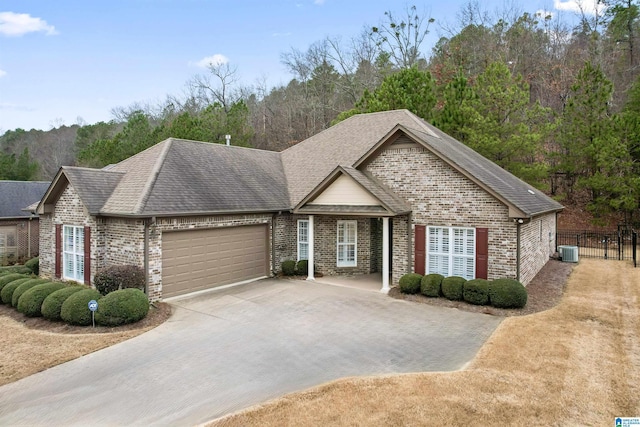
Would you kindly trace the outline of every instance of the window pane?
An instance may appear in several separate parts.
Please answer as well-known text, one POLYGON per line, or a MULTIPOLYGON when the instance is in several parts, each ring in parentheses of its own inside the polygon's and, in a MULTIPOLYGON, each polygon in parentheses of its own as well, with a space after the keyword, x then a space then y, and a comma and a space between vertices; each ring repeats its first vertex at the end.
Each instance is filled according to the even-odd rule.
POLYGON ((444 276, 449 276, 449 257, 446 255, 438 255, 430 254, 428 258, 428 269, 429 273, 434 273, 441 274, 444 276))
POLYGON ((298 241, 301 242, 308 242, 308 221, 304 220, 300 220, 298 223, 298 241))
POLYGON ((64 231, 64 251, 72 251, 74 247, 73 227, 64 226, 64 231))
POLYGON ((308 244, 306 243, 299 243, 298 251, 299 253, 299 260, 307 260, 308 258, 308 244))

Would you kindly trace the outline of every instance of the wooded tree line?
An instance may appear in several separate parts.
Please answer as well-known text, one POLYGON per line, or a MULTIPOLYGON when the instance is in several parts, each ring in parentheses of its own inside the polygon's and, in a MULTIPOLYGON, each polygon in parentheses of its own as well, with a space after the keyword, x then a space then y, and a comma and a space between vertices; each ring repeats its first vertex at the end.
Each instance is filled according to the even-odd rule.
POLYGON ((479 2, 470 1, 459 13, 454 24, 430 18, 415 6, 385 13, 377 27, 365 26, 360 34, 350 38, 326 37, 303 50, 293 49, 281 54, 281 61, 293 77, 288 84, 269 89, 264 81, 242 86, 236 69, 229 63, 211 64, 205 74, 194 76, 186 85, 186 96, 168 95, 165 101, 152 106, 139 104, 114 109, 112 122, 56 128, 48 132, 15 130, 0 136, 0 148, 4 156, 13 156, 13 165, 27 151, 40 169, 30 177, 51 178, 62 163, 98 167, 117 162, 171 136, 224 144, 224 135, 231 134, 233 144, 280 151, 353 114, 399 108, 409 109, 523 179, 568 203, 585 203, 597 217, 613 211, 638 215, 640 196, 640 55, 636 52, 640 35, 640 2, 636 0, 600 0, 606 7, 595 14, 581 13, 567 19, 544 12, 532 13, 514 8, 488 13, 479 2), (437 25, 442 36, 430 52, 426 52, 425 37, 437 25))

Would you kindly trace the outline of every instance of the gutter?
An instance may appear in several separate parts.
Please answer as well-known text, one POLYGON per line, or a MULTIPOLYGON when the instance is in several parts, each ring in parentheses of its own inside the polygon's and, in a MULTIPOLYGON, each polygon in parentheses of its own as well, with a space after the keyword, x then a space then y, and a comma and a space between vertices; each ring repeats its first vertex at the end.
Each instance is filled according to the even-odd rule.
POLYGON ((289 210, 289 207, 281 209, 247 210, 248 211, 198 211, 186 212, 156 213, 150 212, 142 214, 128 213, 110 213, 106 212, 90 213, 91 215, 118 218, 145 219, 152 217, 163 217, 161 218, 184 216, 203 216, 226 215, 260 214, 270 213, 271 214, 289 210))

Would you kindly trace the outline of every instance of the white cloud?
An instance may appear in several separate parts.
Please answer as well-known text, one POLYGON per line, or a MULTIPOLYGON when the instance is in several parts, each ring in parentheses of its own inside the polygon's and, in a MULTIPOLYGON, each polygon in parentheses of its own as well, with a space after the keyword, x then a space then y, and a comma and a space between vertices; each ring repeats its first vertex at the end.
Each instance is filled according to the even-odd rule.
POLYGON ((12 36, 16 37, 33 32, 43 32, 47 35, 54 35, 58 34, 54 26, 50 25, 45 21, 40 18, 33 17, 28 14, 22 14, 11 12, 0 12, 0 34, 7 36, 12 36))
POLYGON ((325 0, 314 0, 314 4, 319 5, 323 5, 325 2, 325 0))
POLYGON ((7 75, 7 72, 1 69, 0 70, 0 78, 1 78, 7 75))
POLYGON ((225 56, 221 54, 214 54, 214 55, 206 57, 196 62, 190 62, 190 65, 192 65, 203 68, 206 68, 210 66, 216 66, 225 64, 229 62, 229 59, 225 56))
POLYGON ((597 13, 602 13, 606 7, 601 3, 598 2, 598 0, 554 0, 554 7, 556 10, 567 11, 578 13, 584 13, 590 15, 594 15, 597 13))
POLYGON ((277 32, 272 34, 273 37, 288 37, 292 35, 292 33, 291 32, 287 32, 279 33, 281 32, 277 32))

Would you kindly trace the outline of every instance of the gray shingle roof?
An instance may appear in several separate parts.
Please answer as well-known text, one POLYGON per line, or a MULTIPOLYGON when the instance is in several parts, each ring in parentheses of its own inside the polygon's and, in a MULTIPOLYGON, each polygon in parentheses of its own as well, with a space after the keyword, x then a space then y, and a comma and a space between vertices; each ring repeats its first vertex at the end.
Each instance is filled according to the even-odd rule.
POLYGON ((164 160, 157 170, 157 174, 137 214, 160 214, 194 212, 243 212, 287 210, 289 206, 286 182, 279 153, 217 144, 172 139, 164 143, 168 145, 164 160))
POLYGON ((423 145, 464 172, 469 177, 526 215, 532 216, 546 212, 561 210, 563 206, 456 140, 450 137, 407 110, 395 110, 384 112, 356 115, 282 152, 292 205, 296 206, 338 166, 358 166, 397 128, 405 130, 419 143, 423 145))
POLYGON ((0 218, 8 218, 29 217, 30 213, 22 210, 40 200, 46 191, 50 183, 41 181, 0 181, 0 218))
MULTIPOLYGON (((276 211, 289 209, 289 200, 285 178, 279 153, 245 148, 169 138, 142 152, 117 164, 109 166, 108 170, 93 170, 97 176, 111 175, 120 177, 115 186, 110 186, 104 190, 109 193, 100 210, 102 215, 128 215, 141 216, 241 212, 276 211)), ((81 187, 80 195, 83 200, 92 197, 85 193, 97 190, 80 180, 72 183, 75 188, 81 187)))
POLYGON ((76 167, 63 167, 62 171, 78 194, 90 213, 94 215, 99 213, 110 196, 124 175, 123 173, 88 168, 76 167))

